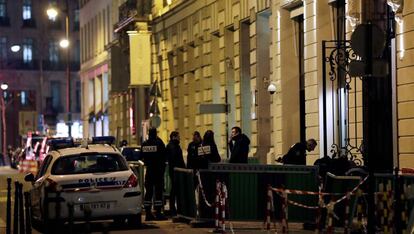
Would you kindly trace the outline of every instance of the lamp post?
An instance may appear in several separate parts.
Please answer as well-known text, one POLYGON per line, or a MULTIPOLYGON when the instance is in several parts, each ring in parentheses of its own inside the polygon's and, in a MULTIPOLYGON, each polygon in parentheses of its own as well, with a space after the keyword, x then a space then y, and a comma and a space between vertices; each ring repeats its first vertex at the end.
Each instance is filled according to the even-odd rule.
MULTIPOLYGON (((66 76, 67 82, 66 93, 67 97, 66 98, 67 116, 68 134, 70 138, 72 136, 71 127, 72 123, 71 108, 71 103, 70 99, 71 95, 71 84, 70 63, 70 58, 69 47, 70 43, 69 38, 69 4, 68 0, 66 0, 66 9, 61 11, 65 14, 65 38, 61 40, 59 44, 61 48, 66 49, 66 76)), ((59 12, 54 6, 50 6, 47 10, 46 12, 49 17, 49 19, 54 19, 58 16, 59 12)))
POLYGON ((6 135, 6 116, 5 112, 6 106, 4 98, 4 92, 8 89, 8 85, 7 83, 3 83, 0 85, 1 91, 1 96, 0 100, 2 119, 2 145, 3 161, 5 165, 6 163, 6 158, 7 149, 6 151, 7 146, 6 135))

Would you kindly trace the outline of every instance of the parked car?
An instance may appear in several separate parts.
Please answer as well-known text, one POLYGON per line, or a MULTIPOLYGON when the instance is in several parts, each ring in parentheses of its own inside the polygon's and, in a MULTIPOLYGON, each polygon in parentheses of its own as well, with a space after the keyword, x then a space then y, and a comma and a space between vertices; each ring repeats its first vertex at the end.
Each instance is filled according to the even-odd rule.
POLYGON ((31 197, 32 221, 39 225, 50 219, 54 220, 57 214, 60 221, 65 222, 69 220, 69 211, 68 204, 73 204, 73 220, 85 220, 85 214, 90 213, 90 220, 97 220, 112 219, 133 225, 141 225, 142 194, 140 185, 136 176, 128 165, 127 161, 116 148, 108 144, 88 144, 77 147, 72 143, 70 148, 65 148, 63 143, 59 143, 47 154, 36 176, 32 174, 26 175, 25 180, 32 182, 31 197))
POLYGON ((142 159, 141 152, 141 147, 137 146, 125 146, 127 147, 122 147, 121 152, 121 153, 125 158, 128 161, 137 161, 142 159))

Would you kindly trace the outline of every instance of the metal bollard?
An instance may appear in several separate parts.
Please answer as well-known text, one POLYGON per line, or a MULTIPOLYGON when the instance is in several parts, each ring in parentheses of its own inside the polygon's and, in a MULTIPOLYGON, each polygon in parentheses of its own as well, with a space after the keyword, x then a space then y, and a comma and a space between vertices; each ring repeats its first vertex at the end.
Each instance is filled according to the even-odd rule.
POLYGON ((25 228, 26 234, 31 234, 31 202, 30 193, 28 192, 24 192, 25 208, 25 228))
POLYGON ((21 183, 17 184, 19 185, 18 197, 19 201, 19 233, 21 234, 25 234, 25 229, 24 214, 23 191, 23 184, 21 183))
POLYGON ((68 204, 67 202, 68 210, 68 233, 71 234, 73 233, 74 217, 74 206, 73 202, 69 202, 68 204))
POLYGON ((18 196, 19 192, 19 182, 17 181, 14 182, 15 192, 14 203, 13 226, 13 232, 14 234, 18 234, 19 224, 19 215, 18 217, 19 209, 19 200, 18 196))
POLYGON ((61 200, 60 196, 61 192, 59 191, 56 192, 55 203, 55 220, 58 221, 54 224, 57 224, 58 223, 60 219, 61 206, 60 202, 61 204, 60 198, 61 200))
POLYGON ((7 178, 7 197, 6 214, 6 234, 11 234, 11 178, 7 178))
MULTIPOLYGON (((44 223, 43 225, 44 227, 48 227, 49 223, 49 203, 48 190, 46 189, 44 189, 44 196, 43 205, 44 213, 43 211, 44 216, 43 223, 44 223)), ((45 232, 46 234, 49 233, 49 228, 45 228, 45 232)))

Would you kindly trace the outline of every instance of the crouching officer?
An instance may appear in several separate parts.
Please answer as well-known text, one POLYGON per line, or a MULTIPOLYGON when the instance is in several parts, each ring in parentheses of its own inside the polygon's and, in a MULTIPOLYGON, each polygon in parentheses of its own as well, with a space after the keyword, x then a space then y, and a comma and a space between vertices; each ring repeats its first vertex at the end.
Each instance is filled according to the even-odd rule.
POLYGON ((146 221, 155 220, 166 220, 166 217, 162 214, 163 200, 164 177, 164 173, 166 165, 166 161, 165 146, 162 140, 157 137, 157 131, 154 127, 149 130, 149 139, 142 144, 142 154, 144 162, 146 166, 145 185, 145 190, 144 205, 146 213, 146 221), (154 207, 156 211, 155 218, 152 212, 152 200, 155 191, 154 207))

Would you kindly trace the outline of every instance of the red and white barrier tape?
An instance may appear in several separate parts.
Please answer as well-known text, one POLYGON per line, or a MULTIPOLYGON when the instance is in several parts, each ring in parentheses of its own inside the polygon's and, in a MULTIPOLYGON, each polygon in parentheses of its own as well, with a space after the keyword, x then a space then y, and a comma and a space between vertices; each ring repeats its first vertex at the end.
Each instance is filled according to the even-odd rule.
POLYGON ((347 197, 345 201, 345 212, 344 229, 344 234, 349 234, 349 227, 350 229, 349 225, 350 211, 350 199, 351 197, 349 193, 348 192, 347 197))
MULTIPOLYGON (((215 211, 215 217, 214 215, 215 223, 215 228, 214 232, 219 233, 225 233, 226 227, 225 223, 226 217, 226 207, 228 196, 228 192, 227 187, 224 182, 220 182, 218 179, 216 182, 216 192, 215 207, 214 205, 215 211)), ((230 222, 230 229, 233 234, 233 232, 232 225, 230 222)))
POLYGON ((328 223, 327 221, 327 234, 333 234, 334 232, 334 227, 333 223, 334 215, 334 209, 335 201, 331 201, 326 207, 327 207, 328 223))
POLYGON ((219 220, 219 213, 220 201, 221 185, 220 183, 217 179, 216 184, 216 192, 215 209, 215 227, 216 231, 219 231, 220 225, 219 220))
POLYGON ((282 193, 282 221, 281 219, 282 227, 282 233, 288 233, 288 222, 287 224, 288 216, 288 204, 287 193, 283 192, 282 193))
POLYGON ((196 174, 198 181, 198 186, 201 192, 203 199, 205 203, 208 207, 213 207, 209 201, 208 201, 204 191, 202 183, 201 178, 199 171, 197 171, 196 174))
POLYGON ((270 185, 268 185, 267 193, 267 197, 266 214, 265 224, 266 226, 266 230, 270 230, 271 224, 271 214, 273 210, 274 212, 273 198, 273 194, 272 189, 270 185))
MULTIPOLYGON (((359 184, 349 192, 348 191, 345 195, 337 193, 325 193, 319 192, 301 191, 301 193, 295 193, 301 190, 288 190, 278 189, 272 188, 273 191, 287 191, 286 194, 291 194, 312 195, 318 195, 322 196, 329 195, 343 195, 342 197, 336 200, 333 204, 334 205, 338 204, 345 200, 347 198, 348 194, 350 195, 354 194, 358 190, 361 185, 365 183, 368 178, 368 176, 361 180, 359 184)), ((319 206, 310 206, 299 203, 291 200, 286 200, 289 204, 293 205, 307 209, 312 209, 327 208, 328 205, 323 204, 319 204, 319 206)), ((279 195, 281 195, 281 192, 278 192, 279 195)))
POLYGON ((286 189, 276 188, 272 188, 273 191, 278 193, 285 192, 288 194, 305 195, 321 195, 325 196, 332 195, 341 195, 344 193, 330 193, 320 192, 306 191, 300 190, 286 189))
POLYGON ((226 205, 227 193, 227 188, 225 184, 223 183, 221 183, 221 194, 220 198, 221 202, 220 201, 221 209, 221 220, 222 232, 224 233, 226 229, 225 225, 226 213, 226 208, 225 210, 226 205))

